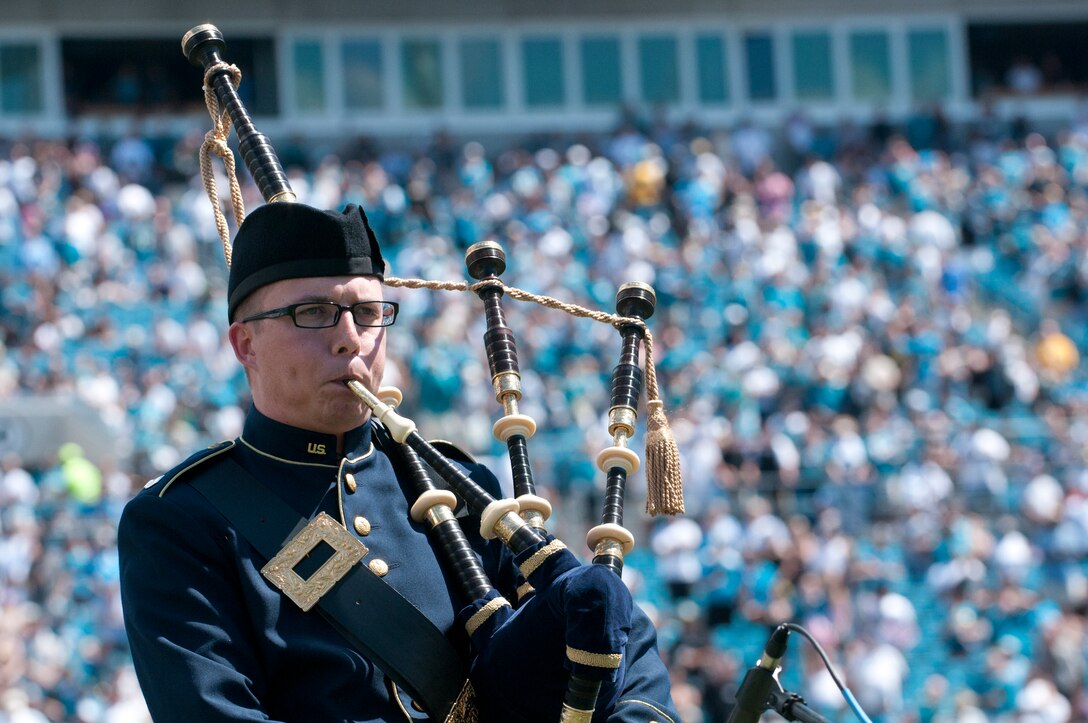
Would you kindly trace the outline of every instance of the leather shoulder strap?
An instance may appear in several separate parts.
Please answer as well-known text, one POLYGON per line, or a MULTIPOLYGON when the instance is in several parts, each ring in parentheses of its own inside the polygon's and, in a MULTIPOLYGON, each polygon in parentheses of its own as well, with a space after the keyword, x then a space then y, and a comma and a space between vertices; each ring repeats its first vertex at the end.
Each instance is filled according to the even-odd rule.
MULTIPOLYGON (((358 651, 379 667, 428 711, 433 719, 444 720, 457 699, 467 677, 466 666, 446 636, 412 604, 363 565, 357 564, 317 602, 317 609, 358 651)), ((266 559, 271 559, 308 522, 235 461, 227 457, 221 461, 223 473, 194 477, 190 483, 221 512, 247 541, 266 559)))

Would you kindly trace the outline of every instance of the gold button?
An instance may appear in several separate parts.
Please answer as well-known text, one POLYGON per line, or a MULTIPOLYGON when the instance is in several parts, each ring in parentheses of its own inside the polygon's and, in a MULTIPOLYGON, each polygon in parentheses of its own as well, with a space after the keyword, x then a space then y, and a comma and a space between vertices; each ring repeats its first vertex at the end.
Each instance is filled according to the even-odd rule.
POLYGON ((389 571, 389 566, 384 560, 378 559, 373 559, 368 564, 369 569, 376 575, 383 578, 389 571))
POLYGON ((354 493, 357 489, 357 483, 353 474, 351 473, 346 473, 344 479, 345 485, 349 493, 354 493))
POLYGON ((362 536, 366 536, 370 534, 371 530, 371 523, 364 516, 356 516, 353 523, 355 531, 362 536))

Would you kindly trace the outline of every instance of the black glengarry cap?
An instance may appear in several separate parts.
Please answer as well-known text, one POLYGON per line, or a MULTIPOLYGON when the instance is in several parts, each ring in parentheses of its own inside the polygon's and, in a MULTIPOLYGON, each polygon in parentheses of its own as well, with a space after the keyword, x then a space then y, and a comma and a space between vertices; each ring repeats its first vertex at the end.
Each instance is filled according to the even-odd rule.
POLYGON ((256 209, 245 218, 234 239, 228 285, 228 319, 233 320, 237 308, 246 297, 262 286, 285 279, 325 276, 370 275, 383 278, 385 264, 376 238, 361 208, 354 204, 348 205, 341 213, 320 210, 301 203, 278 202, 266 204, 256 209))

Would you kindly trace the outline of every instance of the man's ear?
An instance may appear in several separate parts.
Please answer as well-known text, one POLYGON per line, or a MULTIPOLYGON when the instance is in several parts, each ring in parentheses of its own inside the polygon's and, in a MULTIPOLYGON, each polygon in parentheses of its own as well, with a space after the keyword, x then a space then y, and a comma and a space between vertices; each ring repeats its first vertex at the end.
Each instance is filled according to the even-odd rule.
POLYGON ((256 357, 253 342, 253 330, 249 325, 239 322, 233 322, 228 330, 228 338, 238 361, 248 370, 256 366, 256 357))

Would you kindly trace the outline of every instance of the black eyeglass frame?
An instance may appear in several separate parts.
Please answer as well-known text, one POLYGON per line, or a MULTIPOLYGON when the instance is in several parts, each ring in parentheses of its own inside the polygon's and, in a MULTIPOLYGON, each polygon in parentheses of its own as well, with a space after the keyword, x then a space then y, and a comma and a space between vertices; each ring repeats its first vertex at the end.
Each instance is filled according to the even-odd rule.
POLYGON ((313 301, 301 302, 259 313, 239 320, 244 323, 257 320, 290 316, 294 325, 299 328, 310 329, 332 328, 338 324, 344 312, 350 312, 356 326, 364 328, 381 328, 392 326, 395 322, 399 312, 399 306, 397 302, 381 300, 363 300, 350 305, 343 305, 330 301, 313 301), (335 307, 336 311, 331 323, 315 326, 307 326, 300 324, 296 312, 300 307, 314 306, 335 307), (384 307, 392 307, 392 314, 388 317, 383 313, 380 317, 382 321, 389 317, 389 323, 369 324, 360 324, 354 313, 354 309, 367 304, 380 304, 384 307))

